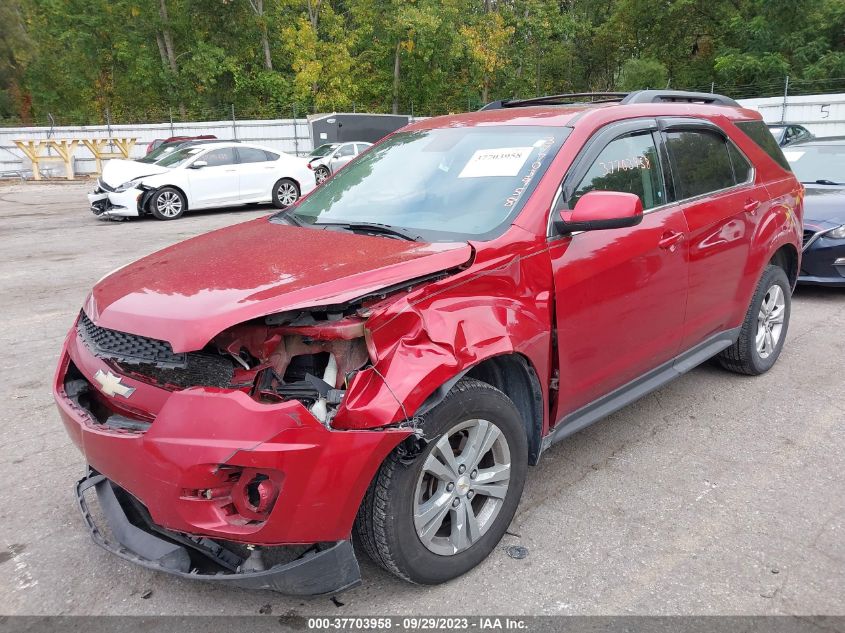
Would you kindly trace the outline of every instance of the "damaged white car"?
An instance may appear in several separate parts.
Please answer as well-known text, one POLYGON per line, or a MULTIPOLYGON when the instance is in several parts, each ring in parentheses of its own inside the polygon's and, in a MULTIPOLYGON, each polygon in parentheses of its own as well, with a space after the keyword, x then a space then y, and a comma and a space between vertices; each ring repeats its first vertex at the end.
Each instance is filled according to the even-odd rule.
POLYGON ((112 160, 107 163, 93 193, 88 195, 91 210, 96 215, 106 218, 120 218, 150 215, 163 221, 181 217, 186 211, 249 204, 271 203, 280 209, 289 206, 316 187, 315 173, 308 169, 306 160, 256 145, 228 142, 221 142, 184 147, 169 154, 156 163, 152 164, 129 160, 112 160))

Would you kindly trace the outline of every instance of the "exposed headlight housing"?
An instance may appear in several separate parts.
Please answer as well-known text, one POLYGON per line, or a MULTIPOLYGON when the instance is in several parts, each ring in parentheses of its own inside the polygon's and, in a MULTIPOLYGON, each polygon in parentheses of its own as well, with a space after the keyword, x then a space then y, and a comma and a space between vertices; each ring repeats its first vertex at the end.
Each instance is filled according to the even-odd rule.
POLYGON ((140 181, 140 177, 135 179, 131 180, 124 183, 115 188, 115 192, 123 192, 133 187, 140 181))
POLYGON ((825 233, 824 236, 835 239, 845 239, 845 223, 839 227, 825 233))

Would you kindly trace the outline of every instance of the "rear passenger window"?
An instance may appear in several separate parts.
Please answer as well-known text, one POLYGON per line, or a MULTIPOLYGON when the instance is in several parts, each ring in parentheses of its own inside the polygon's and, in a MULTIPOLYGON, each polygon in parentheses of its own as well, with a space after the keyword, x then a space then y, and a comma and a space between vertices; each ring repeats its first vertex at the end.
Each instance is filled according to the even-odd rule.
POLYGON ((733 144, 729 142, 728 145, 729 154, 734 172, 735 180, 737 184, 748 182, 752 176, 752 168, 750 163, 745 157, 733 144))
POLYGON ((265 156, 267 161, 274 161, 279 159, 280 155, 269 151, 264 151, 265 156))
POLYGON ((618 138, 608 144, 602 151, 579 184, 569 201, 569 208, 573 209, 580 197, 590 191, 616 191, 636 194, 641 200, 645 210, 665 204, 664 183, 660 163, 651 132, 643 132, 618 138))
POLYGON ((667 133, 667 143, 672 161, 679 198, 689 198, 731 187, 735 184, 733 170, 727 144, 720 135, 705 131, 678 131, 667 133))
POLYGON ((266 152, 260 149, 245 147, 239 147, 238 152, 241 163, 250 163, 265 162, 267 159, 266 152))

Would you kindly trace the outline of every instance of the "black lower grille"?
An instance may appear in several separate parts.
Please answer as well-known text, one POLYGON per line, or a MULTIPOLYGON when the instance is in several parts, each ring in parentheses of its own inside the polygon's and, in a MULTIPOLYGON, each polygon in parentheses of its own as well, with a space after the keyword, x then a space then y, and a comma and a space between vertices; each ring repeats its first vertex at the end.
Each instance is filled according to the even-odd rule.
POLYGON ((81 339, 85 344, 96 356, 128 364, 147 363, 174 368, 179 367, 185 367, 187 363, 187 353, 174 353, 171 346, 168 342, 150 338, 117 331, 97 326, 82 312, 78 321, 77 330, 81 339))
POLYGON ((185 367, 166 367, 149 363, 132 364, 116 363, 125 375, 149 382, 150 381, 160 386, 181 389, 196 386, 216 387, 225 388, 231 385, 234 372, 234 366, 231 360, 223 356, 212 354, 193 352, 187 354, 185 367))

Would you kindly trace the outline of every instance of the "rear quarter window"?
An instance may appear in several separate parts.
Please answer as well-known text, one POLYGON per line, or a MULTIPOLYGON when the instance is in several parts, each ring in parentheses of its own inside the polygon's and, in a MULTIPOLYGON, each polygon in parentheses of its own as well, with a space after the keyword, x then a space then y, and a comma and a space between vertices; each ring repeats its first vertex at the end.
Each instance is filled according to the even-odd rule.
POLYGON ((787 171, 791 171, 791 168, 776 140, 764 122, 760 121, 741 121, 734 124, 758 146, 764 151, 779 165, 787 171))

